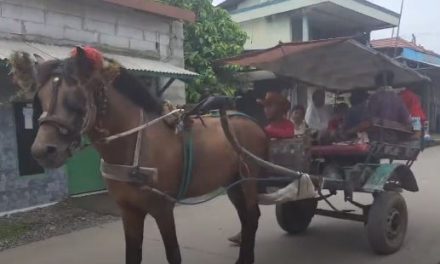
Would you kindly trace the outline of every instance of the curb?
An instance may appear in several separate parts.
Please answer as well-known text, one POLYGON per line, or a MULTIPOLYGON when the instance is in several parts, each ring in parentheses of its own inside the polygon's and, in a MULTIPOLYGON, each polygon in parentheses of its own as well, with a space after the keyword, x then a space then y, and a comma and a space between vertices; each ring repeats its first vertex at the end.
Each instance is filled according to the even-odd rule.
POLYGON ((437 140, 432 140, 428 142, 426 142, 425 148, 435 147, 436 146, 440 146, 440 140, 439 140, 435 139, 437 140))

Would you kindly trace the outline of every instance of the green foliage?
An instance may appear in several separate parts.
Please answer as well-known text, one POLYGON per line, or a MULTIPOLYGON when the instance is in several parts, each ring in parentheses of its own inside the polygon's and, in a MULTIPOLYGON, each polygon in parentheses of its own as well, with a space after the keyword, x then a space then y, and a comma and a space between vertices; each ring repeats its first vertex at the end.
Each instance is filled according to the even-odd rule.
POLYGON ((187 102, 192 103, 198 101, 205 88, 211 93, 226 94, 233 94, 239 83, 233 76, 233 73, 237 71, 238 67, 229 66, 227 67, 215 67, 214 62, 216 60, 240 54, 246 41, 247 37, 246 33, 240 29, 239 25, 232 21, 228 12, 221 8, 217 8, 213 6, 210 0, 162 0, 164 3, 191 10, 196 13, 197 19, 196 23, 186 23, 184 26, 184 32, 185 42, 184 46, 186 67, 200 74, 200 76, 190 83, 187 90, 187 102))

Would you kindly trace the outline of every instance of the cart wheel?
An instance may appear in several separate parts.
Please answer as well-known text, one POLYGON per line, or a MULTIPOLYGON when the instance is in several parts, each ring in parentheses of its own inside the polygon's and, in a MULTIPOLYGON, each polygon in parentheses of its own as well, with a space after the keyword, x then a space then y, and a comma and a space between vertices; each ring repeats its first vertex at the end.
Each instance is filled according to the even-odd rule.
POLYGON ((285 231, 290 234, 298 234, 305 231, 308 227, 315 213, 318 203, 316 199, 309 199, 305 200, 295 201, 276 205, 276 215, 277 221, 280 227, 285 231))
POLYGON ((371 247, 378 254, 390 254, 394 253, 400 249, 403 243, 406 234, 408 219, 407 209, 405 201, 401 194, 396 192, 382 192, 375 196, 373 204, 369 210, 367 226, 366 227, 368 239, 371 247))

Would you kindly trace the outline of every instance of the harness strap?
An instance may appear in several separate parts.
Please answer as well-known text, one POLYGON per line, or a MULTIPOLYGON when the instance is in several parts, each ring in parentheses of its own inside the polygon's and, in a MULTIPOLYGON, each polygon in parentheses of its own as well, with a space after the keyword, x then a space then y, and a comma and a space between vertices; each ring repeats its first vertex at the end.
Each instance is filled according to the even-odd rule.
POLYGON ((179 200, 183 199, 187 193, 192 180, 193 158, 193 139, 192 130, 188 130, 184 129, 183 132, 183 168, 184 166, 181 183, 180 185, 178 194, 176 199, 179 200))
POLYGON ((140 184, 143 186, 150 181, 154 182, 158 182, 158 172, 157 168, 141 167, 139 168, 139 172, 146 177, 133 177, 132 171, 134 170, 133 166, 125 165, 112 164, 108 163, 101 159, 101 163, 100 168, 101 173, 104 178, 123 182, 140 184))
MULTIPOLYGON (((136 142, 134 155, 133 160, 133 167, 135 167, 135 168, 139 166, 140 154, 142 146, 142 142, 143 130, 141 130, 137 132, 137 138, 136 142)), ((140 111, 140 125, 143 125, 144 123, 144 113, 142 109, 140 111)))
POLYGON ((49 107, 47 111, 48 116, 53 114, 54 110, 55 110, 58 98, 58 94, 59 88, 61 84, 61 80, 58 76, 53 79, 52 87, 53 86, 51 99, 49 103, 49 107))

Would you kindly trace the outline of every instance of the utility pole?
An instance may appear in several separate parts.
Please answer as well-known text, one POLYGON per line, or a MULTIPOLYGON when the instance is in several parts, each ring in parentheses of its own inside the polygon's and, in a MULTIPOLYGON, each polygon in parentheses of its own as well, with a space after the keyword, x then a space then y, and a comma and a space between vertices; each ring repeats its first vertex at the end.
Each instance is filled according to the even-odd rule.
POLYGON ((402 0, 401 4, 399 20, 397 30, 395 41, 394 54, 393 58, 396 58, 397 56, 397 42, 400 35, 400 29, 401 23, 403 12, 404 4, 404 0, 402 0))

